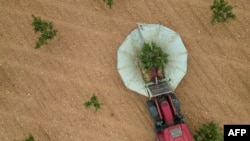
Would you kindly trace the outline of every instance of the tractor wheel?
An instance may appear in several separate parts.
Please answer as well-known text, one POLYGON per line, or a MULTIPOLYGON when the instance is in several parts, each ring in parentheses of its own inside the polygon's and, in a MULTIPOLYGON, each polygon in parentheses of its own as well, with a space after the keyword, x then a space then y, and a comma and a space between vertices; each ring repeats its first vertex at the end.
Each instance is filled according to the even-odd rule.
POLYGON ((148 108, 151 115, 154 119, 158 118, 159 116, 159 114, 155 105, 154 106, 154 102, 152 100, 148 100, 147 103, 148 108))
POLYGON ((177 113, 180 113, 180 104, 177 98, 174 94, 170 94, 171 98, 177 113))

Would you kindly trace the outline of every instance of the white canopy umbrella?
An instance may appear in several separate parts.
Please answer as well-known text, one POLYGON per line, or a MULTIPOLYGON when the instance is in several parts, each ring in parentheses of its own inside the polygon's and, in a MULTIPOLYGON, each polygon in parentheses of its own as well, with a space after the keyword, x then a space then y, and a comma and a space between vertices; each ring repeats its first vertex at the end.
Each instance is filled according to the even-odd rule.
POLYGON ((145 96, 149 96, 149 93, 147 92, 146 85, 144 81, 138 64, 139 56, 141 50, 144 44, 145 43, 149 43, 154 42, 161 47, 164 52, 169 55, 168 58, 168 62, 164 68, 164 72, 166 79, 173 89, 174 91, 182 79, 185 75, 187 70, 187 58, 188 54, 179 34, 172 30, 162 25, 158 24, 138 24, 138 27, 129 34, 118 49, 117 68, 120 75, 126 87, 129 89, 145 96))

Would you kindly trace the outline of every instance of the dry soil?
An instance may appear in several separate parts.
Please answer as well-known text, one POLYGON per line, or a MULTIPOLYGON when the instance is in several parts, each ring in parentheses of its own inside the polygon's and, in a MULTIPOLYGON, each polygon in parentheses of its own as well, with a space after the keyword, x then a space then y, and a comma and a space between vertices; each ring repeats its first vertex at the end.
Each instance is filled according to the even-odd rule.
POLYGON ((192 132, 202 124, 212 120, 216 121, 222 128, 224 124, 250 124, 250 38, 250 0, 229 0, 229 4, 238 6, 232 11, 237 15, 237 19, 228 23, 212 25, 210 23, 212 13, 209 7, 213 0, 115 0, 112 10, 101 0, 0 0, 0 141, 24 140, 31 133, 37 141, 151 141, 155 140, 152 121, 146 107, 146 98, 127 89, 124 85, 116 69, 117 59, 117 49, 129 33, 136 28, 138 23, 160 23, 174 30, 180 34, 189 53, 188 60, 188 72, 178 87, 175 92, 181 103, 181 109, 192 132), (34 49, 35 43, 39 35, 34 33, 31 25, 32 21, 32 14, 53 22, 54 26, 58 31, 58 36, 39 49, 34 49), (103 106, 96 114, 93 108, 87 109, 82 104, 89 99, 95 92, 103 106))

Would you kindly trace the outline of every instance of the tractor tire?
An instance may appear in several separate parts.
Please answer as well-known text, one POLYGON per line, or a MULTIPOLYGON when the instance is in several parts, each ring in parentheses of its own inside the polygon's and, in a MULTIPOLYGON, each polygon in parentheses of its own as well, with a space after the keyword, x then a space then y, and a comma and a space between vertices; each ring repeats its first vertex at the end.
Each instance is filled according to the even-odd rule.
POLYGON ((178 99, 177 98, 174 94, 170 94, 171 98, 177 113, 180 113, 181 112, 180 108, 180 104, 178 99))
POLYGON ((148 100, 147 103, 148 108, 151 115, 154 119, 157 119, 159 116, 159 114, 155 105, 154 106, 154 102, 152 100, 148 100))

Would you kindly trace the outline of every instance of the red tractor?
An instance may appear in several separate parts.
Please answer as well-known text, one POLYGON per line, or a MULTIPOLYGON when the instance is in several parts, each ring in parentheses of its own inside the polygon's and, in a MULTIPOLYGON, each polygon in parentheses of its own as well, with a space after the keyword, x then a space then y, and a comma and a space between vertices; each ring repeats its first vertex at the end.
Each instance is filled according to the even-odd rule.
POLYGON ((157 135, 157 141, 192 141, 192 135, 188 127, 185 123, 183 115, 180 112, 180 105, 178 100, 171 88, 168 84, 167 80, 164 79, 162 80, 157 81, 157 83, 152 83, 152 82, 147 84, 147 89, 151 96, 152 96, 150 100, 147 101, 147 105, 150 113, 154 121, 155 131, 157 135))

